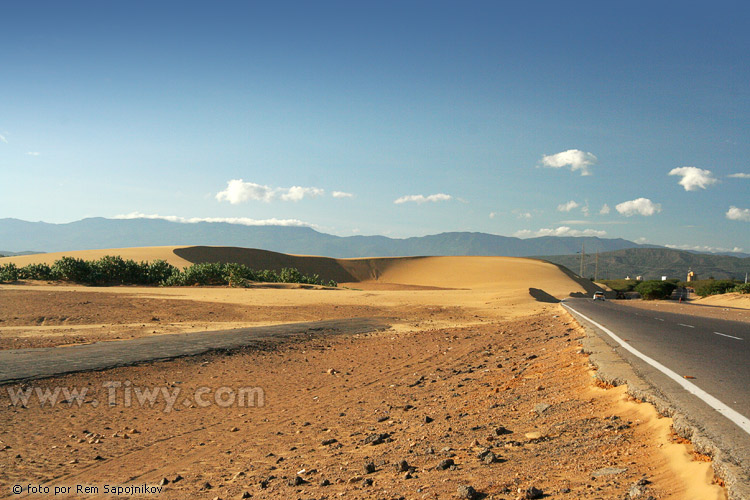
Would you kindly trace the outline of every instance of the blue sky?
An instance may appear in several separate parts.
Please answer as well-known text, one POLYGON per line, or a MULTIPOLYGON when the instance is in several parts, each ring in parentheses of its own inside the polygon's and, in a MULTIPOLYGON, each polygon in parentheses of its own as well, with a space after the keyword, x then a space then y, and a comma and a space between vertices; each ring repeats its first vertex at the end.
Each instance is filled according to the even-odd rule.
POLYGON ((0 216, 60 223, 93 216, 155 216, 186 220, 228 220, 246 223, 303 224, 338 235, 375 234, 403 237, 451 231, 476 231, 525 237, 544 234, 595 235, 683 247, 750 250, 750 86, 748 10, 739 2, 556 2, 279 2, 69 2, 7 1, 0 16, 0 170, 2 174, 0 216))

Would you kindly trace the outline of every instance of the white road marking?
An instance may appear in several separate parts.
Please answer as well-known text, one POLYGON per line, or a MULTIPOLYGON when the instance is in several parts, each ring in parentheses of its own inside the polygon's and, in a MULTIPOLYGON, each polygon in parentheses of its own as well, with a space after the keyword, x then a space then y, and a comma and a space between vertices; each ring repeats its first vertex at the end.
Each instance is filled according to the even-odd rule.
POLYGON ((712 408, 726 417, 748 434, 750 434, 750 419, 729 407, 715 397, 701 389, 664 365, 640 352, 624 341, 613 332, 602 325, 582 314, 571 307, 566 302, 562 305, 569 309, 598 328, 605 332, 625 349, 645 362, 660 371, 690 393, 698 397, 712 408))
POLYGON ((661 318, 653 318, 656 320, 664 322, 663 321, 665 320, 661 318))
POLYGON ((738 340, 743 340, 743 339, 738 337, 726 334, 724 334, 720 332, 712 332, 715 334, 722 336, 727 337, 738 340))
POLYGON ((687 327, 692 328, 696 328, 692 325, 690 325, 678 323, 679 326, 687 327))

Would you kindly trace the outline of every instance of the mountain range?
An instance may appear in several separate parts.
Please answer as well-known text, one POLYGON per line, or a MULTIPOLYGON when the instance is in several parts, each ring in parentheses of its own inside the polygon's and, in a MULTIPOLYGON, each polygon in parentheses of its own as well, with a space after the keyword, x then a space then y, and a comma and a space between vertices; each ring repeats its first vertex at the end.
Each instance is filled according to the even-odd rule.
POLYGON ((499 255, 520 257, 538 255, 554 255, 575 254, 584 244, 586 253, 650 247, 622 239, 607 239, 595 237, 557 237, 549 236, 523 239, 475 232, 452 232, 400 239, 381 236, 336 236, 320 232, 308 227, 270 226, 250 226, 219 222, 180 223, 157 219, 123 219, 89 218, 69 223, 57 224, 6 218, 0 220, 0 247, 10 252, 34 251, 49 252, 146 246, 191 245, 233 246, 264 249, 285 253, 345 258, 350 257, 434 255, 499 255))
MULTIPOLYGON (((601 253, 597 256, 589 253, 585 258, 583 276, 588 278, 609 279, 620 279, 629 276, 634 279, 638 276, 643 276, 643 279, 659 279, 663 276, 685 280, 689 270, 695 271, 697 279, 734 279, 743 280, 750 269, 750 257, 741 258, 732 256, 696 253, 663 248, 631 248, 601 253)), ((540 258, 566 267, 580 274, 580 255, 546 255, 540 258)))

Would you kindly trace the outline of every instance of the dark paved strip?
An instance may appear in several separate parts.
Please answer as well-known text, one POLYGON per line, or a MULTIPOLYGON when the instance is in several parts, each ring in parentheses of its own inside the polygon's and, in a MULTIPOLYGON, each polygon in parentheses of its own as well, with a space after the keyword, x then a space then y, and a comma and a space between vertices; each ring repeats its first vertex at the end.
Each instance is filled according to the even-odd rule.
POLYGON ((747 417, 750 417, 750 327, 749 323, 655 311, 623 306, 614 301, 598 302, 588 299, 567 299, 567 304, 613 331, 640 352, 658 361, 682 376, 691 377, 691 382, 747 417))
POLYGON ((226 330, 157 335, 122 341, 97 342, 92 344, 46 348, 8 350, 0 351, 0 384, 29 379, 35 379, 82 371, 99 370, 147 362, 200 354, 216 350, 235 349, 282 341, 298 335, 310 334, 321 335, 365 333, 387 328, 388 324, 378 318, 350 318, 322 321, 264 326, 226 330))
MULTIPOLYGON (((725 470, 731 499, 750 500, 750 407, 750 323, 738 322, 641 309, 619 305, 617 301, 595 302, 590 299, 566 299, 565 304, 584 323, 590 324, 604 342, 611 347, 611 351, 630 364, 636 377, 647 382, 652 387, 645 392, 666 403, 667 407, 686 417, 694 443, 696 438, 718 459, 720 468, 725 470), (583 315, 620 338, 619 342, 579 315, 583 315), (643 355, 662 366, 657 366, 642 357, 643 355), (692 389, 687 383, 698 388, 704 395, 692 389), (638 353, 634 353, 623 346, 620 341, 638 353)), ((685 422, 681 420, 678 425, 685 429, 685 422)))

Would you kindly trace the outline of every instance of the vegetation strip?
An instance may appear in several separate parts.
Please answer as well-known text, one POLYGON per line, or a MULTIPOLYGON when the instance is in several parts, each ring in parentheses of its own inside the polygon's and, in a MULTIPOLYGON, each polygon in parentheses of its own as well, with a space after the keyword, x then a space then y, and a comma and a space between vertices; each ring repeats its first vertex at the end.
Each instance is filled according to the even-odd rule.
POLYGON ((333 279, 325 283, 317 273, 311 276, 302 274, 295 268, 284 268, 279 272, 272 270, 255 270, 239 263, 197 263, 181 270, 163 260, 137 262, 117 256, 105 256, 95 261, 87 261, 79 258, 63 257, 55 261, 52 266, 45 264, 32 264, 19 268, 13 262, 0 266, 0 283, 14 282, 20 280, 45 280, 66 281, 99 286, 128 284, 133 285, 185 286, 202 285, 226 285, 236 287, 247 287, 253 282, 278 283, 295 283, 336 287, 337 283, 333 279))

